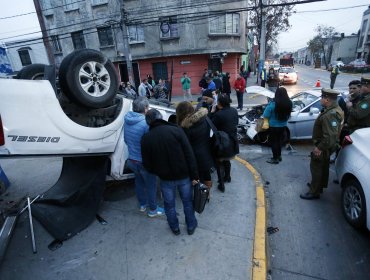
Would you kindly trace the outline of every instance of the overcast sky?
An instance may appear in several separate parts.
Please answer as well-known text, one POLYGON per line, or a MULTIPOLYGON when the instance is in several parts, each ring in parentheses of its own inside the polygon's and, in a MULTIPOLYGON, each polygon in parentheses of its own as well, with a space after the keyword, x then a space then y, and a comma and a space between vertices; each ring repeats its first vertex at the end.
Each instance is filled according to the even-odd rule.
MULTIPOLYGON (((370 5, 370 0, 329 0, 325 1, 307 4, 296 5, 296 11, 298 12, 290 17, 291 29, 287 32, 280 34, 278 42, 278 51, 293 51, 306 46, 309 39, 316 35, 314 30, 317 25, 335 26, 336 32, 348 34, 355 33, 360 29, 362 15, 366 8, 365 6, 354 8, 349 8, 340 10, 318 11, 317 10, 333 9, 347 7, 362 5, 370 5), (304 11, 316 11, 314 12, 302 12, 304 11)), ((18 39, 23 37, 13 37, 17 35, 27 34, 39 31, 39 27, 34 7, 33 0, 0 0, 3 4, 0 10, 0 41, 7 41, 13 39, 18 39), (6 17, 13 17, 10 19, 3 19, 6 17)), ((27 36, 30 37, 35 37, 35 33, 27 36)))

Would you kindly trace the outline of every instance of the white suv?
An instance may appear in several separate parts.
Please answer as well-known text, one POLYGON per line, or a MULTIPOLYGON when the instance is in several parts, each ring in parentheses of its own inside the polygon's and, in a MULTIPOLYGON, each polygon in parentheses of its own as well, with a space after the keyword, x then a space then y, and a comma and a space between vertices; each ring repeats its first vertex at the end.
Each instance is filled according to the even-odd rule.
POLYGON ((357 130, 345 138, 335 164, 337 176, 338 179, 342 188, 342 210, 347 221, 353 226, 357 228, 366 228, 370 229, 370 203, 368 203, 370 198, 370 182, 369 178, 370 170, 370 149, 369 145, 370 137, 370 128, 366 128, 357 130))

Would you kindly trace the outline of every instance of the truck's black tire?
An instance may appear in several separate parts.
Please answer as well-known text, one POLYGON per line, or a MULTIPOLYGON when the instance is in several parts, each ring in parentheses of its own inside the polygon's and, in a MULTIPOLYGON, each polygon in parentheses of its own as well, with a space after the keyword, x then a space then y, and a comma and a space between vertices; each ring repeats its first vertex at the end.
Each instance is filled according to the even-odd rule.
POLYGON ((110 60, 104 57, 102 53, 98 51, 90 49, 83 49, 72 52, 63 59, 59 69, 59 82, 63 93, 69 98, 80 105, 91 108, 99 108, 104 107, 110 104, 116 95, 118 88, 118 77, 114 66, 110 60))
POLYGON ((44 64, 32 64, 22 68, 16 76, 16 79, 36 80, 40 80, 44 79, 44 74, 45 70, 44 70, 46 65, 44 64))

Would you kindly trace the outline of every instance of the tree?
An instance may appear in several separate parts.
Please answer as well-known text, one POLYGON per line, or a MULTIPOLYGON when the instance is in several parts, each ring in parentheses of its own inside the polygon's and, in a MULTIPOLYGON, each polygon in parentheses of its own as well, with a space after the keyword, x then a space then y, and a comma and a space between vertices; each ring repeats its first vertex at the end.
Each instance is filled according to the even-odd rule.
MULTIPOLYGON (((271 53, 275 44, 277 44, 278 35, 282 32, 288 31, 291 26, 289 22, 289 18, 293 12, 294 5, 287 5, 285 6, 266 6, 263 10, 267 17, 266 26, 266 53, 271 53)), ((257 28, 257 37, 258 45, 260 45, 261 19, 261 10, 258 8, 250 12, 249 17, 249 23, 257 28)), ((283 4, 287 3, 298 2, 293 0, 269 0, 267 4, 283 4)), ((260 0, 249 0, 249 6, 259 7, 260 0)))
POLYGON ((313 55, 315 59, 319 58, 322 53, 326 69, 328 69, 328 63, 330 62, 333 45, 334 42, 337 37, 338 33, 336 32, 334 27, 322 25, 318 25, 315 29, 316 34, 313 39, 312 39, 307 43, 309 49, 313 55))

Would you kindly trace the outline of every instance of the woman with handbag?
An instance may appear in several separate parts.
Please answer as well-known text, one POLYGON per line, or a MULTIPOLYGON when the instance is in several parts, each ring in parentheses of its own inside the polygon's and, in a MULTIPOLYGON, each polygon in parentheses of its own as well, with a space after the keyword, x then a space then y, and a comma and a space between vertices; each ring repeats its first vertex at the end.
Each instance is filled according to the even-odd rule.
POLYGON ((211 119, 213 123, 217 130, 225 132, 229 137, 230 143, 227 150, 225 151, 223 156, 214 155, 215 159, 216 166, 218 178, 218 189, 222 192, 226 191, 225 190, 224 182, 230 182, 231 180, 230 171, 231 173, 231 164, 230 159, 232 159, 235 155, 239 153, 239 146, 237 138, 237 127, 239 119, 237 109, 230 107, 230 99, 227 94, 219 94, 217 101, 217 107, 212 112, 211 119))
POLYGON ((284 87, 281 87, 276 90, 274 100, 269 103, 265 109, 263 114, 263 118, 268 119, 269 133, 270 138, 269 138, 273 155, 271 159, 267 160, 267 163, 273 164, 277 164, 282 160, 281 153, 281 149, 283 136, 287 128, 287 122, 290 116, 292 109, 292 103, 284 87))
POLYGON ((178 125, 182 127, 192 147, 197 163, 198 170, 200 182, 207 186, 210 190, 212 186, 211 175, 210 170, 214 165, 211 148, 211 144, 209 140, 210 134, 210 128, 207 123, 206 118, 209 111, 205 108, 199 108, 199 110, 195 110, 191 103, 187 101, 184 101, 179 103, 176 109, 176 113, 177 121, 178 125))

